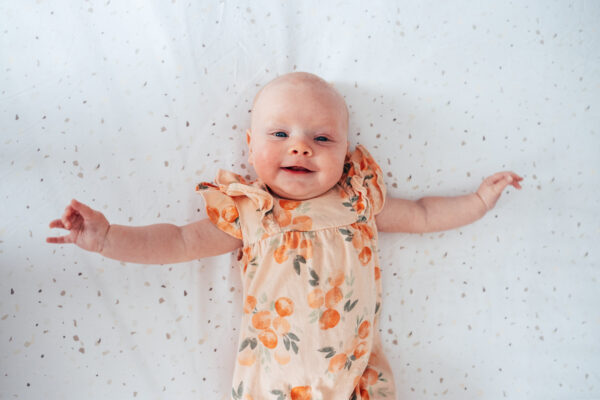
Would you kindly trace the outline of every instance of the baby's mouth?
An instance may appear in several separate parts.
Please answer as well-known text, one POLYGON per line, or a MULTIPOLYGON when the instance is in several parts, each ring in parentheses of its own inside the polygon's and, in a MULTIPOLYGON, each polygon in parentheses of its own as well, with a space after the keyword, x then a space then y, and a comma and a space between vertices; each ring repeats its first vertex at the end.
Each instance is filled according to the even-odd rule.
POLYGON ((306 168, 298 166, 289 166, 287 167, 282 167, 284 170, 295 173, 307 173, 314 172, 306 168))

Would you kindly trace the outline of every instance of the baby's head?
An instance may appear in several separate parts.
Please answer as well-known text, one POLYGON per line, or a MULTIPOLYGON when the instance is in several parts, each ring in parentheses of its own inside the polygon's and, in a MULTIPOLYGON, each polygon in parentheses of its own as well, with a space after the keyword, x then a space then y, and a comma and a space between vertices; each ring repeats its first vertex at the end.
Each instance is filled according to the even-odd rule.
POLYGON ((251 127, 247 132, 247 139, 249 147, 249 162, 254 168, 259 178, 278 196, 289 199, 302 200, 313 198, 325 193, 337 183, 342 175, 344 162, 348 147, 348 111, 343 97, 327 82, 313 74, 298 72, 281 76, 266 84, 255 97, 251 117, 251 127))

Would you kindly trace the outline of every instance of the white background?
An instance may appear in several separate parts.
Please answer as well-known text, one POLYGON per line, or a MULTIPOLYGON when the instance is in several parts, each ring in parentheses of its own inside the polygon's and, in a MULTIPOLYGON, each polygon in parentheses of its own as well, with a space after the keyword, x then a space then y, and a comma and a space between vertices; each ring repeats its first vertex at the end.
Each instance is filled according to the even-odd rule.
POLYGON ((486 175, 510 168, 525 177, 521 192, 509 188, 486 218, 462 229, 427 235, 381 234, 380 251, 385 296, 380 332, 397 381, 398 399, 600 399, 599 175, 600 161, 600 2, 592 1, 471 2, 467 1, 272 2, 162 1, 0 1, 0 399, 228 399, 236 350, 241 292, 239 273, 230 254, 180 265, 147 266, 120 263, 76 248, 45 244, 45 237, 60 233, 47 227, 73 197, 101 210, 114 223, 140 225, 162 222, 184 224, 205 217, 204 204, 194 190, 196 182, 213 179, 219 167, 254 177, 247 163, 244 137, 251 101, 259 87, 278 75, 296 70, 316 73, 334 84, 346 98, 351 111, 350 142, 364 144, 382 165, 390 194, 411 199, 429 195, 456 195, 474 191, 486 175))

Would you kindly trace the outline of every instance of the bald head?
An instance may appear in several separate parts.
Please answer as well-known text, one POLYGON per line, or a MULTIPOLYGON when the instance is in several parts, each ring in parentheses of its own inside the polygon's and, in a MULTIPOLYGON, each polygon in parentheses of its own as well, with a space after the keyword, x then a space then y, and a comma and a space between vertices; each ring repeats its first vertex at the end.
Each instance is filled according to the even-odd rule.
POLYGON ((314 92, 317 96, 329 99, 334 106, 338 108, 345 121, 347 127, 348 123, 349 114, 345 100, 337 90, 330 84, 315 74, 304 72, 293 72, 276 78, 264 85, 255 96, 252 107, 251 126, 253 125, 255 112, 256 108, 260 105, 260 100, 263 94, 276 87, 281 86, 287 86, 291 89, 301 91, 308 90, 314 92))

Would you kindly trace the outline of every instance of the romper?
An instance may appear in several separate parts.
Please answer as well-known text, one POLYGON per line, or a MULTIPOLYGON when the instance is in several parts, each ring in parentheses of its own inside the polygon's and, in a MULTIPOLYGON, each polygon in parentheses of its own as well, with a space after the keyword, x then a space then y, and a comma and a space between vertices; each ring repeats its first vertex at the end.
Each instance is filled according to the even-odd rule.
POLYGON ((296 201, 278 198, 260 181, 247 182, 242 176, 220 169, 215 183, 200 182, 196 189, 205 199, 208 218, 220 229, 244 242, 238 255, 243 289, 243 314, 231 394, 232 400, 333 400, 396 399, 393 376, 383 352, 378 327, 382 299, 381 276, 377 254, 377 230, 374 216, 382 209, 386 193, 380 168, 364 147, 360 146, 346 156, 343 175, 337 185, 318 198, 296 201))

